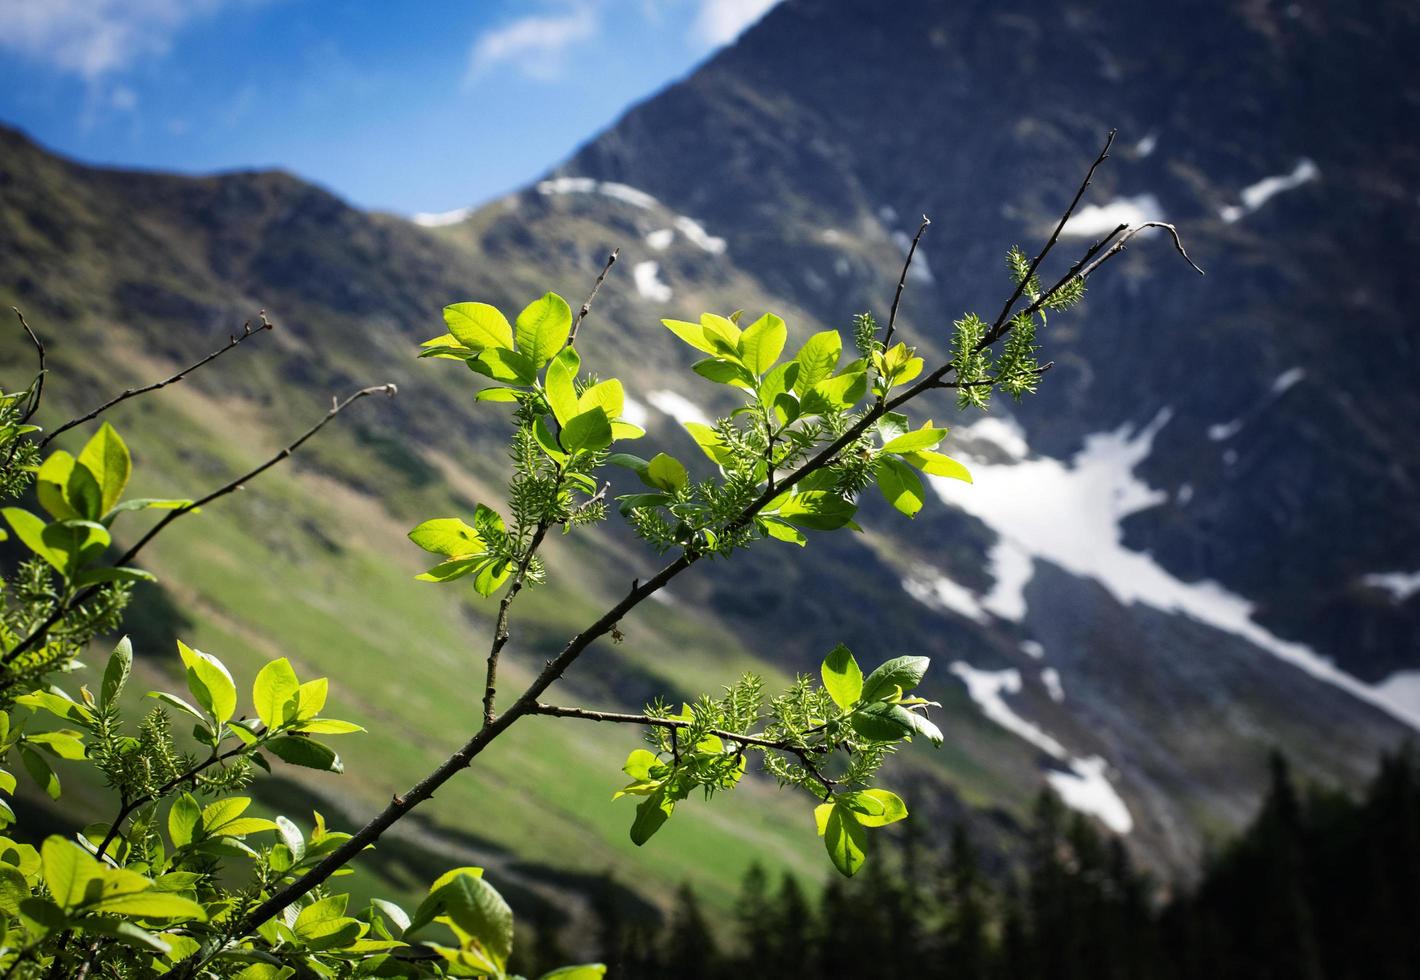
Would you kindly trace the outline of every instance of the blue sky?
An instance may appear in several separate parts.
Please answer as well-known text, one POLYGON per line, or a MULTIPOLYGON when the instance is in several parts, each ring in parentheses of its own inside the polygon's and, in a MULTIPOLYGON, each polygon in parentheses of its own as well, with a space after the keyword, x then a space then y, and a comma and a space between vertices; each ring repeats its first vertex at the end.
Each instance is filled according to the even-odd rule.
POLYGON ((316 181, 358 205, 407 213, 445 210, 487 200, 534 177, 617 117, 626 106, 687 72, 765 12, 776 0, 366 0, 0 0, 0 120, 73 157, 100 163, 194 172, 277 165, 316 181))

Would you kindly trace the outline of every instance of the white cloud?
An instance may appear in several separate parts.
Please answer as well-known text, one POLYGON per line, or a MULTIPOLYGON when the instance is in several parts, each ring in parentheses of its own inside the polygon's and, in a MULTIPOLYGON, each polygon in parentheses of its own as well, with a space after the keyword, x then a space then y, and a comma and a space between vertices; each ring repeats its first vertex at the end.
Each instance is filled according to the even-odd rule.
POLYGON ((598 21, 590 5, 580 4, 563 12, 528 16, 483 33, 475 40, 470 53, 468 80, 473 82, 496 68, 507 66, 534 80, 548 81, 560 78, 567 64, 566 53, 569 47, 594 35, 598 28, 598 21))
POLYGON ((5 0, 0 3, 0 46, 52 67, 91 81, 122 69, 138 61, 167 53, 175 34, 189 20, 215 12, 226 0, 5 0))
POLYGON ((713 46, 718 46, 732 42, 746 28, 758 20, 776 4, 779 0, 701 0, 700 10, 691 29, 696 39, 713 46))

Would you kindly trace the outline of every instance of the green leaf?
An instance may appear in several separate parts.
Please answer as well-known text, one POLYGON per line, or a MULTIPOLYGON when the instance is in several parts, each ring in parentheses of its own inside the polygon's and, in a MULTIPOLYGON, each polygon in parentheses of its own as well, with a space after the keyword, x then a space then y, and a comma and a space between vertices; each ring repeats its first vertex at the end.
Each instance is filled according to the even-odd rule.
POLYGON ((187 678, 189 689, 197 700, 213 717, 219 726, 231 718, 235 711, 237 700, 236 686, 230 674, 221 662, 210 655, 191 649, 179 639, 177 643, 181 658, 187 669, 187 678))
POLYGON ((457 518, 443 518, 424 521, 409 532, 408 536, 416 545, 429 552, 449 557, 460 557, 477 555, 486 552, 487 547, 476 528, 457 518))
POLYGON ((517 349, 531 361, 536 369, 540 369, 552 359, 563 347, 569 335, 572 319, 571 309, 564 299, 556 294, 549 292, 526 307, 518 316, 516 322, 517 349))
POLYGON ((584 412, 599 406, 605 413, 609 420, 614 420, 621 415, 625 405, 624 388, 618 379, 608 379, 590 387, 578 397, 578 412, 584 412))
POLYGON ((643 845, 666 823, 674 809, 674 801, 668 798, 666 791, 662 788, 648 796, 637 806, 636 816, 630 831, 630 839, 638 846, 643 845))
POLYGON ((874 701, 892 697, 899 687, 904 693, 915 687, 921 680, 930 665, 930 658, 919 656, 902 656, 887 661, 871 672, 865 680, 862 695, 862 701, 874 701))
POLYGON ((86 758, 85 746, 77 733, 53 731, 33 734, 25 736, 25 743, 42 747, 58 758, 69 760, 81 760, 86 758))
POLYGON ((90 882, 95 882, 101 877, 102 865, 77 845, 59 836, 48 836, 40 848, 42 864, 42 876, 51 898, 61 909, 70 910, 80 906, 87 898, 90 882))
POLYGON ((917 731, 909 711, 898 704, 882 701, 875 701, 868 704, 850 716, 850 722, 854 730, 863 737, 870 740, 889 742, 909 737, 917 731))
POLYGON ((607 968, 604 964, 594 963, 560 967, 542 975, 538 980, 599 980, 606 975, 607 968))
POLYGON ((318 718, 301 723, 296 730, 304 734, 343 734, 365 732, 366 730, 360 725, 338 719, 318 718))
POLYGON ((62 573, 66 573, 68 568, 68 553, 53 548, 44 538, 44 531, 48 525, 37 517, 22 508, 8 507, 0 511, 20 541, 34 553, 45 560, 62 573))
POLYGON ((739 344, 742 334, 737 325, 728 318, 710 313, 702 313, 700 322, 706 339, 713 348, 711 352, 734 360, 739 360, 739 344))
MULTIPOLYGON (((121 502, 108 510, 106 517, 119 513, 149 509, 160 510, 176 510, 190 507, 194 503, 193 499, 153 498, 132 498, 121 502)), ((194 509, 193 513, 201 512, 194 509)))
POLYGON ((844 526, 850 522, 857 509, 855 504, 829 491, 811 490, 792 495, 780 508, 778 513, 780 517, 797 525, 817 530, 833 530, 844 526))
POLYGON ((75 570, 80 565, 97 557, 111 543, 111 536, 107 528, 97 522, 84 520, 66 520, 45 525, 41 538, 51 551, 64 556, 66 569, 75 570))
POLYGON ((785 521, 772 517, 765 517, 760 519, 760 523, 767 535, 778 540, 804 547, 807 543, 807 538, 801 531, 785 521))
POLYGON ((452 581, 470 574, 486 563, 486 558, 479 557, 457 559, 444 562, 415 577, 417 580, 441 583, 452 581))
MULTIPOLYGON (((162 938, 128 921, 95 915, 81 917, 73 924, 80 930, 88 933, 108 936, 130 946, 147 949, 164 954, 171 953, 172 946, 162 938)), ((106 907, 103 911, 115 911, 106 907)), ((198 906, 199 913, 202 907, 198 906)))
POLYGON ((463 346, 475 351, 490 348, 512 349, 513 345, 513 334, 511 326, 501 312, 491 305, 473 302, 466 302, 445 306, 443 316, 452 336, 463 346))
POLYGON ((824 828, 825 847, 835 868, 844 876, 851 877, 860 869, 865 860, 866 832, 854 814, 842 805, 834 804, 827 816, 824 828))
POLYGON ((918 711, 906 710, 907 715, 917 734, 921 734, 935 746, 940 747, 944 741, 944 735, 938 726, 918 711))
POLYGON ((91 726, 96 720, 95 715, 87 706, 52 691, 38 690, 18 697, 14 701, 28 707, 45 710, 63 719, 91 726))
POLYGON ((60 797, 61 789, 59 779, 47 762, 37 753, 21 744, 19 751, 24 767, 35 783, 42 790, 52 799, 56 800, 60 797))
POLYGON ((322 677, 300 684, 297 693, 297 706, 293 718, 303 722, 307 720, 316 718, 325 705, 328 695, 328 678, 322 677))
POLYGON ((459 875, 441 887, 438 892, 443 912, 459 930, 471 937, 500 969, 505 967, 512 951, 514 936, 513 911, 494 887, 481 877, 459 875))
POLYGON ((99 515, 111 510, 119 501, 128 482, 131 471, 131 458, 128 450, 117 431, 106 421, 84 447, 77 458, 77 465, 85 467, 95 476, 102 493, 99 515))
POLYGON ((692 422, 687 422, 682 425, 707 457, 719 465, 729 465, 733 460, 732 455, 717 432, 711 427, 702 423, 692 422))
POLYGON ((925 504, 925 493, 921 480, 910 466, 898 459, 888 456, 881 456, 876 463, 876 482, 884 498, 896 509, 910 518, 915 516, 925 504))
POLYGON ((824 414, 829 412, 845 410, 852 407, 866 392, 866 370, 860 365, 850 370, 819 382, 805 394, 801 401, 805 414, 824 414))
POLYGON ((746 389, 752 387, 754 377, 743 366, 718 358, 709 358, 696 362, 691 369, 699 375, 715 383, 726 384, 746 389))
POLYGON ((514 388, 494 387, 480 390, 475 394, 475 400, 479 402, 518 402, 518 393, 514 388))
MULTIPOLYGON (((35 476, 36 495, 42 507, 55 519, 78 518, 84 516, 69 503, 67 490, 75 464, 75 458, 67 451, 59 450, 51 454, 40 467, 35 476)), ((101 490, 98 494, 98 503, 101 503, 101 490)), ((97 481, 93 483, 97 492, 97 481)), ((93 480, 91 472, 88 477, 93 480)))
POLYGON ((199 710, 178 696, 165 692, 151 691, 145 696, 157 699, 192 716, 200 722, 206 723, 207 719, 199 710))
POLYGON ((523 386, 531 385, 535 379, 538 369, 530 358, 521 353, 510 349, 498 348, 489 348, 467 362, 470 369, 476 373, 496 381, 523 386))
POLYGON ((879 802, 882 806, 882 812, 874 815, 858 814, 857 819, 860 824, 866 827, 881 827, 905 819, 909 814, 904 802, 895 794, 884 789, 872 788, 859 791, 859 797, 869 797, 879 802))
POLYGON ((288 704, 296 697, 300 686, 295 672, 285 657, 267 663, 258 673, 253 684, 253 701, 259 717, 271 729, 277 729, 288 717, 288 704))
POLYGON ((559 352, 552 360, 547 369, 545 376, 545 396, 559 425, 564 426, 581 411, 578 405, 578 398, 575 391, 574 380, 580 368, 580 357, 574 348, 568 347, 559 352))
POLYGON ((511 572, 511 564, 504 559, 497 558, 484 561, 477 570, 474 583, 475 591, 485 597, 492 595, 507 579, 511 572))
POLYGON ((624 772, 633 779, 642 780, 649 779, 651 768, 660 764, 657 755, 645 749, 636 749, 631 752, 623 768, 624 772))
POLYGON ((824 687, 838 707, 846 711, 859 701, 863 687, 863 675, 855 659, 846 646, 839 644, 827 656, 821 665, 821 675, 824 687))
POLYGON ((195 838, 198 830, 202 826, 203 814, 202 808, 190 793, 184 793, 174 799, 169 811, 167 826, 170 839, 175 847, 185 847, 191 844, 195 838))
POLYGON ((796 358, 799 368, 798 375, 793 384, 794 390, 802 396, 813 388, 820 382, 830 377, 837 366, 841 357, 842 345, 841 337, 837 331, 825 331, 813 335, 808 339, 800 350, 796 358))
POLYGON ((763 375, 772 368, 782 352, 787 339, 787 329, 783 320, 774 314, 766 313, 743 332, 739 340, 738 349, 745 367, 756 375, 763 375))
POLYGON ((704 327, 699 324, 686 321, 670 319, 662 319, 662 324, 683 341, 699 350, 713 355, 719 352, 717 348, 706 335, 704 327))
POLYGON ((651 459, 647 466, 646 482, 652 486, 672 492, 680 490, 688 483, 689 475, 684 465, 672 457, 661 452, 651 459))
POLYGON ((309 768, 337 773, 343 772, 343 766, 337 754, 331 749, 323 744, 312 739, 298 736, 283 736, 269 740, 264 746, 279 758, 288 763, 309 768))
POLYGON ((304 837, 297 826, 288 818, 284 816, 278 816, 275 821, 279 835, 291 854, 293 861, 298 863, 305 857, 306 849, 306 843, 304 837))
POLYGON ((929 425, 897 436, 889 440, 883 447, 883 452, 894 453, 903 453, 932 448, 939 444, 949 431, 944 428, 933 428, 929 425))
POLYGON ((928 474, 956 479, 969 483, 973 482, 971 475, 963 464, 941 453, 929 451, 903 453, 902 457, 906 462, 928 474))
POLYGON ((205 921, 207 917, 203 907, 190 899, 168 892, 147 890, 140 892, 106 897, 93 905, 93 910, 145 919, 205 921))
POLYGON ((560 445, 547 426, 544 418, 538 417, 534 423, 533 429, 535 438, 540 448, 555 462, 560 463, 566 460, 567 455, 562 449, 560 445))
POLYGON ((594 407, 573 417, 563 428, 560 439, 560 445, 571 454, 583 450, 592 451, 603 449, 611 444, 611 432, 609 419, 604 411, 599 407, 594 407))
POLYGON ((86 569, 73 578, 75 585, 81 587, 89 585, 113 582, 157 582, 157 577, 151 573, 144 570, 132 567, 99 567, 86 569))

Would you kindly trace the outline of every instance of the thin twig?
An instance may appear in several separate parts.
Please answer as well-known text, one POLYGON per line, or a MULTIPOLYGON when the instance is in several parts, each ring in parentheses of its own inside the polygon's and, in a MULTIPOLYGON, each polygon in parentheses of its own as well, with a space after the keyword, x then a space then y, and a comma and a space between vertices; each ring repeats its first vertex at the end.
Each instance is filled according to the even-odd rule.
POLYGON ((573 322, 567 341, 567 346, 572 346, 575 342, 576 335, 581 324, 590 311, 591 304, 597 293, 612 267, 618 258, 620 250, 618 246, 610 253, 603 268, 586 299, 580 308, 573 322))
POLYGON ((189 366, 166 378, 144 386, 127 389, 91 411, 62 425, 46 435, 39 445, 43 447, 65 431, 89 421, 113 407, 130 398, 182 381, 187 374, 198 369, 236 347, 249 338, 274 327, 263 310, 259 312, 260 325, 253 329, 249 320, 244 324, 242 334, 230 336, 228 344, 208 354, 189 366))
POLYGON ((1004 325, 1010 317, 1010 312, 1021 296, 1026 286, 1034 276, 1041 263, 1057 243, 1061 233, 1092 181, 1093 176, 1099 166, 1108 158, 1109 153, 1118 131, 1111 128, 1103 147, 1089 168, 1072 201, 1060 218, 1051 236, 1042 249, 1036 256, 993 323, 991 331, 986 335, 994 340, 998 338, 1004 325))
POLYGON ((34 390, 31 395, 29 403, 24 414, 20 420, 22 424, 28 422, 38 409, 43 389, 46 372, 46 350, 43 343, 27 322, 22 312, 17 307, 11 307, 22 327, 37 350, 39 366, 34 390))
POLYGON ((1175 248, 1190 266, 1202 277, 1207 274, 1190 258, 1183 245, 1176 228, 1173 224, 1159 221, 1149 221, 1130 228, 1104 253, 1078 273, 1082 279, 1086 279, 1111 258, 1124 251, 1132 237, 1147 229, 1158 228, 1166 230, 1172 238, 1175 248))
POLYGON ((889 318, 883 341, 885 347, 889 345, 895 329, 895 322, 909 271, 919 243, 931 222, 927 215, 923 214, 921 225, 912 240, 905 259, 890 310, 889 318))
MULTIPOLYGON (((647 715, 600 711, 538 703, 530 712, 535 715, 666 728, 671 730, 673 739, 676 731, 690 727, 693 723, 685 720, 647 715)), ((820 771, 812 759, 815 749, 751 734, 744 734, 711 727, 705 731, 722 739, 745 746, 751 746, 788 752, 798 757, 806 769, 831 793, 835 782, 820 771)), ((830 749, 826 746, 818 750, 820 754, 830 749)))
MULTIPOLYGON (((139 541, 113 563, 113 567, 125 567, 155 537, 175 520, 219 498, 242 488, 244 484, 293 454, 296 450, 351 404, 365 396, 381 393, 392 396, 398 392, 394 384, 386 384, 361 389, 332 407, 323 418, 294 441, 265 462, 196 501, 170 511, 141 537, 139 541)), ((95 595, 102 586, 95 584, 67 601, 59 603, 41 624, 0 658, 0 665, 7 665, 45 639, 52 628, 72 609, 95 595)), ((0 691, 9 686, 11 681, 0 686, 0 691)))

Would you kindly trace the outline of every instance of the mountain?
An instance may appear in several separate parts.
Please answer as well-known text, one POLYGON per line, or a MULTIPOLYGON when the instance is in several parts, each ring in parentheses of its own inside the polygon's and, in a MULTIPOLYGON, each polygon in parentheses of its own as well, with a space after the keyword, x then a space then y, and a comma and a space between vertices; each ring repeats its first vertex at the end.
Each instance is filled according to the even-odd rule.
MULTIPOLYGON (((1415 251, 1420 81, 1406 66, 1420 23, 1414 6, 1216 1, 1170 7, 1018 4, 788 0, 686 79, 643 103, 531 187, 483 207, 421 223, 358 211, 287 174, 247 172, 200 179, 96 170, 55 158, 14 132, 0 135, 0 292, 54 334, 56 397, 77 408, 111 370, 137 380, 206 350, 264 305, 281 329, 169 393, 138 402, 118 421, 173 438, 135 447, 141 470, 167 489, 210 483, 302 427, 332 392, 392 379, 402 392, 390 405, 366 405, 276 477, 177 531, 152 554, 172 615, 148 625, 157 650, 177 625, 247 668, 280 652, 330 673, 391 742, 354 750, 342 785, 318 785, 356 816, 440 753, 475 715, 479 638, 490 611, 408 579, 418 562, 400 536, 414 521, 500 497, 497 412, 474 410, 463 374, 409 356, 447 302, 479 298, 513 310, 548 287, 580 299, 613 246, 623 255, 578 343, 596 370, 619 375, 646 416, 650 445, 691 457, 676 421, 728 408, 711 385, 688 384, 690 356, 656 321, 710 310, 775 309, 799 338, 867 308, 885 314, 918 213, 932 217, 903 301, 902 335, 940 359, 953 319, 970 309, 992 316, 1008 292, 1005 249, 1042 243, 1112 126, 1121 133, 1048 269, 1056 273, 1117 220, 1173 220, 1207 277, 1199 280, 1160 237, 1142 237, 1096 280, 1080 309, 1055 316, 1043 340, 1055 366, 1034 398, 959 417, 945 398, 930 406, 975 474, 910 524, 870 498, 861 534, 758 552, 688 576, 575 677, 567 699, 630 707, 656 692, 712 691, 748 666, 806 672, 840 638, 866 659, 929 653, 948 745, 905 753, 893 775, 930 826, 964 816, 1006 848, 1041 785, 1100 820, 1164 875, 1190 867, 1212 839, 1249 819, 1265 752, 1280 746, 1308 777, 1356 786, 1420 718, 1420 609, 1416 354, 1407 316, 1418 288, 1398 258, 1415 251)), ((803 803, 754 788, 749 801, 696 808, 678 834, 638 851, 625 842, 626 812, 606 803, 629 734, 536 722, 432 808, 414 843, 461 839, 541 895, 555 866, 581 875, 616 866, 622 883, 659 901, 682 876, 721 902, 754 856, 819 874, 803 803), (524 834, 529 806, 550 822, 533 843, 524 834)), ((653 559, 612 529, 559 552, 608 571, 558 577, 528 602, 512 665, 524 671, 653 559)), ((14 336, 4 349, 7 378, 29 356, 14 336)))

